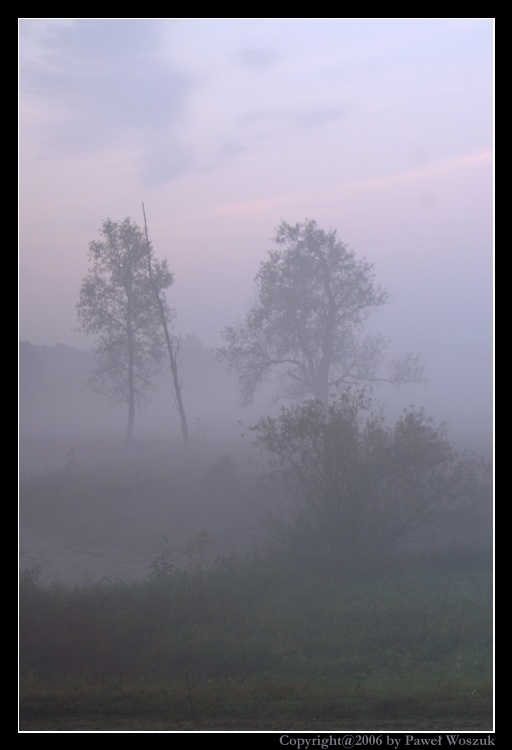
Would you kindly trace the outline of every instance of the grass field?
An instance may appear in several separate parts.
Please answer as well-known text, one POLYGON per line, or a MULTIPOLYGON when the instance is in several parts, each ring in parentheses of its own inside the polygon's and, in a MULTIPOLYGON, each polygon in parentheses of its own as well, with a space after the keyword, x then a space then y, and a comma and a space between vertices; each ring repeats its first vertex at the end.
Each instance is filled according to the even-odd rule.
POLYGON ((189 566, 177 569, 164 555, 155 561, 150 578, 140 583, 103 582, 79 586, 39 585, 36 570, 23 574, 20 591, 20 730, 112 730, 138 731, 285 730, 492 730, 492 569, 488 563, 451 554, 421 560, 405 559, 371 570, 335 570, 274 556, 222 560, 213 566, 205 564, 200 550, 205 537, 198 537, 191 546, 189 566))

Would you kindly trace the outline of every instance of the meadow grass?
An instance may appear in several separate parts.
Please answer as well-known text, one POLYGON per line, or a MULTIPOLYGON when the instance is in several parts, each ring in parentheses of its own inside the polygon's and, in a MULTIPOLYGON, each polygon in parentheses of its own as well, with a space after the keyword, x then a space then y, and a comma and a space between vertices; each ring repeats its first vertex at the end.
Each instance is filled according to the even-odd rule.
POLYGON ((35 570, 23 574, 20 589, 20 728, 30 730, 98 729, 159 730, 362 730, 492 730, 492 570, 480 562, 432 557, 428 562, 407 559, 375 569, 329 570, 269 555, 243 560, 229 559, 208 567, 201 556, 199 537, 186 569, 156 561, 148 580, 136 583, 110 582, 73 586, 39 584, 35 570))

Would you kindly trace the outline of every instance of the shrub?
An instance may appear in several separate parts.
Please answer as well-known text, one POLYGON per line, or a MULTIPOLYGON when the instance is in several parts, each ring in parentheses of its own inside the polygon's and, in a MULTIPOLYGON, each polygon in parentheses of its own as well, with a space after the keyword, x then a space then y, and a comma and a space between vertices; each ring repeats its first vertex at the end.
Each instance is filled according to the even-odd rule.
POLYGON ((279 528, 286 542, 327 558, 355 558, 362 553, 365 559, 381 555, 435 525, 449 526, 465 520, 490 492, 489 474, 482 461, 471 455, 457 452, 449 440, 446 424, 436 425, 423 409, 407 408, 393 427, 387 426, 382 415, 377 413, 365 392, 349 390, 328 404, 313 400, 283 409, 278 417, 262 419, 254 428, 258 442, 272 457, 294 500, 291 515, 279 528))

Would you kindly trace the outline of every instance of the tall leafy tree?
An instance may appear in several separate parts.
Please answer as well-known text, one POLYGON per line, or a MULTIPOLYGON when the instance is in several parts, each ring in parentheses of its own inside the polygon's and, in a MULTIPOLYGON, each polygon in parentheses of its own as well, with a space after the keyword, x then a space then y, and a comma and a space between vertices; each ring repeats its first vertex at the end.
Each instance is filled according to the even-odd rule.
POLYGON ((369 317, 389 300, 389 293, 376 283, 372 265, 360 259, 338 239, 336 230, 324 231, 312 219, 295 225, 283 221, 276 231, 275 245, 256 276, 256 297, 243 322, 227 327, 222 334, 226 344, 218 353, 238 374, 243 402, 250 403, 258 386, 273 373, 278 375, 286 394, 296 397, 314 397, 326 404, 330 393, 344 385, 384 380, 397 384, 422 379, 423 370, 418 358, 412 355, 392 362, 387 372, 382 369, 388 342, 381 336, 364 335, 364 325, 369 317))
POLYGON ((96 351, 96 366, 91 378, 91 385, 98 392, 117 401, 127 403, 128 409, 126 444, 133 440, 136 404, 146 400, 154 378, 161 368, 164 342, 159 312, 155 296, 156 291, 166 318, 170 323, 174 314, 167 305, 164 293, 174 282, 166 261, 160 262, 151 257, 152 280, 148 272, 148 254, 153 254, 143 230, 127 217, 122 223, 106 219, 99 231, 101 239, 90 242, 88 255, 91 266, 81 285, 77 312, 80 328, 85 333, 98 336, 96 351))

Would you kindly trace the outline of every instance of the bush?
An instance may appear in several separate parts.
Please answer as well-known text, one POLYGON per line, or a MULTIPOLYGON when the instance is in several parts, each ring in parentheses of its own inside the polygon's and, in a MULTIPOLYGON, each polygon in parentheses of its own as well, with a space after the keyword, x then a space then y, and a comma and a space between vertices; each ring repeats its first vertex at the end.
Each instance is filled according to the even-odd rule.
POLYGON ((262 419, 253 429, 257 435, 257 441, 273 458, 294 500, 291 516, 279 529, 286 543, 329 559, 377 558, 435 525, 446 529, 470 519, 472 513, 490 494, 490 476, 482 461, 469 454, 457 452, 449 440, 445 423, 437 425, 420 409, 408 408, 392 428, 387 426, 382 415, 375 412, 371 399, 362 391, 349 390, 327 405, 315 399, 282 410, 279 417, 262 419))

